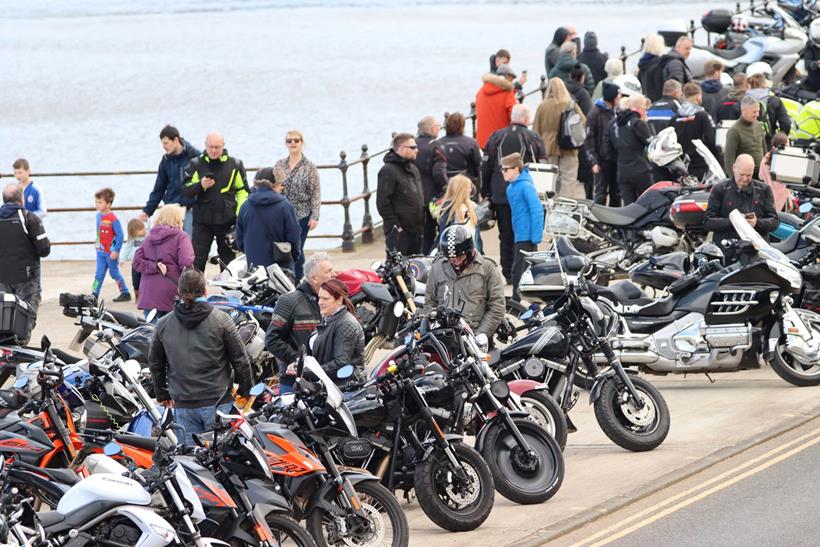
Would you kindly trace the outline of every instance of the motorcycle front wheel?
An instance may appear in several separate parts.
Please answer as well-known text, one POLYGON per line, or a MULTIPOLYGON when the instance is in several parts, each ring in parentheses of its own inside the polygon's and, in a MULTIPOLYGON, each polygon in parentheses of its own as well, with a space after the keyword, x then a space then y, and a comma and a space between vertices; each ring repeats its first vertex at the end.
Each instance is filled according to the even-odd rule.
POLYGON ((494 421, 485 426, 491 428, 486 434, 481 453, 492 473, 496 490, 503 496, 517 504, 533 504, 545 502, 556 494, 560 488, 564 477, 564 461, 560 446, 545 430, 530 420, 518 419, 514 422, 533 454, 528 456, 519 446, 512 432, 499 420, 494 421))
POLYGON ((369 521, 369 530, 351 533, 342 528, 336 517, 322 510, 314 510, 307 519, 307 528, 319 547, 335 545, 346 546, 352 545, 366 547, 388 546, 393 547, 407 547, 409 540, 409 525, 405 515, 398 501, 392 493, 375 481, 355 483, 354 488, 358 495, 369 521))
POLYGON ((489 467, 477 451, 459 442, 451 445, 456 458, 466 472, 466 480, 459 479, 452 468, 452 464, 444 451, 438 449, 434 451, 421 463, 417 466, 414 475, 414 485, 419 505, 430 520, 443 529, 454 532, 475 530, 488 518, 494 504, 494 483, 489 467))
POLYGON ((670 414, 664 398, 652 384, 640 377, 629 376, 643 403, 640 408, 631 400, 628 389, 616 378, 610 379, 604 384, 600 396, 594 403, 594 410, 597 421, 608 438, 621 447, 634 452, 650 451, 663 443, 670 429, 670 414))
POLYGON ((523 393, 520 397, 521 404, 529 413, 533 420, 555 439, 562 451, 566 445, 568 433, 567 423, 565 413, 558 403, 547 392, 536 390, 531 390, 523 393))
POLYGON ((311 535, 294 520, 286 515, 271 513, 266 516, 265 520, 273 535, 275 541, 275 545, 285 547, 285 546, 304 547, 315 547, 316 543, 311 535))
MULTIPOLYGON (((784 338, 780 338, 769 364, 776 374, 786 381, 796 386, 802 387, 820 385, 820 362, 804 362, 795 355, 788 351, 784 338)), ((820 316, 807 310, 797 309, 795 311, 810 330, 813 338, 820 337, 820 316)), ((779 324, 772 328, 779 329, 779 324)))

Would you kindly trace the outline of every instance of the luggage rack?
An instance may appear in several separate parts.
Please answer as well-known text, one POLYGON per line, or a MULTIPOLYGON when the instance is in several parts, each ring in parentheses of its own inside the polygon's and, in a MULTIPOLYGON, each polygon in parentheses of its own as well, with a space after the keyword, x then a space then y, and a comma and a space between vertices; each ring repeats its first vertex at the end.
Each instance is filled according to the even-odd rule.
POLYGON ((560 236, 575 237, 579 236, 582 230, 582 223, 583 219, 589 212, 588 207, 574 200, 565 198, 557 198, 550 208, 549 204, 545 217, 544 234, 549 237, 556 237, 560 236))

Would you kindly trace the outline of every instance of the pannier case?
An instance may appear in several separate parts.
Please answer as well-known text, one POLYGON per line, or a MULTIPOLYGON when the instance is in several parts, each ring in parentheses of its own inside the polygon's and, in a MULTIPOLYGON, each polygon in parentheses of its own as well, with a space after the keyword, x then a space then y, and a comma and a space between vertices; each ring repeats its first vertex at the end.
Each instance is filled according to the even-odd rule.
POLYGON ((785 183, 804 184, 808 184, 812 185, 817 184, 820 174, 820 164, 818 164, 817 157, 813 152, 805 149, 794 147, 784 147, 775 151, 772 156, 771 167, 771 173, 773 180, 785 183))
POLYGON ((559 167, 551 164, 534 163, 529 163, 525 166, 530 172, 533 182, 539 197, 542 200, 546 200, 546 192, 558 193, 559 167))

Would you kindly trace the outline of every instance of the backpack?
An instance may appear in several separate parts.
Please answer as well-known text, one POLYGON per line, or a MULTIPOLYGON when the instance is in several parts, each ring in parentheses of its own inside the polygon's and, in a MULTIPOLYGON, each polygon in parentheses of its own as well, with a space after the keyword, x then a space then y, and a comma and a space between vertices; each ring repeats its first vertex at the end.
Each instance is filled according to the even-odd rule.
POLYGON ((570 100, 568 108, 561 114, 557 144, 560 149, 567 150, 576 150, 581 148, 586 140, 586 127, 582 117, 575 109, 575 102, 570 100))

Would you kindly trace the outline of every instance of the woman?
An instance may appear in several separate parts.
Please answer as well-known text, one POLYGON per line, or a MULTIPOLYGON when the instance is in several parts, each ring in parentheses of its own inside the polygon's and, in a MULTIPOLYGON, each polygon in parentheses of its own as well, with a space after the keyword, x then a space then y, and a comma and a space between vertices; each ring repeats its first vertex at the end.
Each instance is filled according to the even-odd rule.
POLYGON ((645 38, 642 52, 642 56, 638 62, 638 78, 640 82, 643 94, 653 102, 661 98, 663 85, 662 76, 662 69, 660 65, 661 58, 667 50, 663 37, 657 34, 650 34, 645 38))
POLYGON ((789 146, 789 140, 787 135, 782 132, 776 132, 772 139, 772 147, 766 154, 763 159, 759 170, 761 179, 771 187, 775 203, 775 211, 781 211, 792 212, 794 209, 794 200, 789 188, 782 183, 772 179, 771 172, 771 163, 773 154, 779 147, 789 146))
POLYGON ((447 178, 460 174, 468 176, 477 190, 481 188, 480 174, 482 157, 480 148, 476 140, 464 135, 465 123, 465 115, 458 111, 449 115, 445 121, 446 136, 437 139, 444 149, 447 160, 447 178))
POLYGON ((606 77, 597 83, 591 99, 594 102, 603 97, 603 83, 607 82, 611 83, 617 77, 623 75, 623 63, 618 59, 608 59, 605 64, 606 77))
POLYGON ((294 207, 301 230, 301 238, 300 257, 296 259, 295 272, 297 282, 303 276, 304 254, 303 250, 309 231, 314 229, 318 224, 321 204, 320 183, 319 174, 315 165, 303 155, 304 141, 302 133, 297 130, 292 130, 286 133, 285 143, 288 150, 288 157, 276 162, 274 168, 281 168, 285 173, 286 177, 284 194, 294 207))
POLYGON ((336 372, 345 365, 352 365, 355 370, 354 377, 362 378, 364 371, 364 333, 356 317, 354 308, 349 298, 345 283, 333 278, 323 282, 317 295, 322 321, 318 327, 312 345, 312 354, 330 377, 336 381, 336 372))
MULTIPOLYGON (((549 80, 545 97, 536 112, 532 130, 541 135, 544 142, 548 157, 548 162, 559 166, 560 176, 559 195, 572 198, 585 198, 584 186, 577 181, 579 163, 577 149, 561 149, 558 144, 558 138, 561 124, 562 114, 570 108, 571 96, 564 82, 558 76, 549 80)), ((574 110, 581 118, 582 123, 585 124, 585 118, 580 107, 576 102, 572 101, 574 110)))
POLYGON ((138 308, 144 310, 146 317, 151 309, 157 310, 156 319, 168 314, 173 308, 178 296, 177 287, 178 281, 183 271, 194 266, 194 252, 190 238, 183 230, 185 208, 175 204, 170 204, 162 207, 157 214, 153 226, 133 257, 132 268, 141 274, 138 308))
POLYGON ((483 254, 483 249, 475 206, 471 199, 472 181, 464 175, 456 175, 450 179, 442 204, 439 217, 439 233, 442 234, 447 227, 456 224, 465 224, 473 230, 477 249, 483 254))

